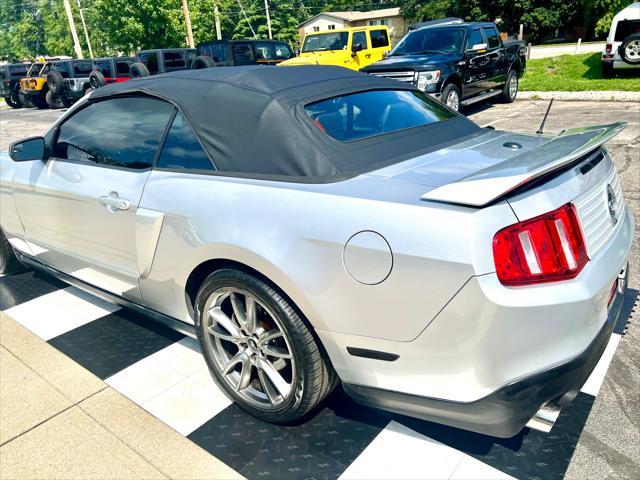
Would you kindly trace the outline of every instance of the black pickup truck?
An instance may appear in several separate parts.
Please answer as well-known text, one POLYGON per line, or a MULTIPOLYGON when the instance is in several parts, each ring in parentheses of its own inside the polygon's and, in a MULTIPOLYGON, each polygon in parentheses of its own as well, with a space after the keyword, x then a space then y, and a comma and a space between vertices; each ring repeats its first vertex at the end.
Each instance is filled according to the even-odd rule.
POLYGON ((415 84, 421 90, 438 98, 454 110, 487 98, 497 97, 506 102, 513 102, 517 95, 519 78, 524 74, 526 65, 525 44, 519 41, 503 43, 495 24, 491 22, 476 22, 466 23, 459 19, 446 19, 446 21, 435 21, 412 25, 409 31, 383 60, 363 68, 364 72, 415 84))

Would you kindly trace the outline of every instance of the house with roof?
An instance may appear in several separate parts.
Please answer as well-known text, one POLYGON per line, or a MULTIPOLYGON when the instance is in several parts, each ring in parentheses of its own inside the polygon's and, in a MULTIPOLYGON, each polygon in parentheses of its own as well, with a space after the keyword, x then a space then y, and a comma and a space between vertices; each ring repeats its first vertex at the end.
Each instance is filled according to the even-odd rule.
POLYGON ((389 8, 385 9, 375 10, 365 12, 355 11, 322 12, 310 18, 299 25, 299 31, 301 43, 304 38, 307 34, 316 32, 363 26, 367 26, 386 25, 389 29, 391 43, 395 44, 407 31, 409 23, 400 13, 400 8, 389 8))

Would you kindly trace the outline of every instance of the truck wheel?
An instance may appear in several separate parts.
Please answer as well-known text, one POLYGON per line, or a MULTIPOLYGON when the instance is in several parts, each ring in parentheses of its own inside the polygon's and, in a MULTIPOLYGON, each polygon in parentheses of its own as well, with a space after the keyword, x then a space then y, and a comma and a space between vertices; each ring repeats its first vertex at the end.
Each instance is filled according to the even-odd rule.
POLYGON ((512 69, 509 73, 501 95, 501 100, 506 103, 510 103, 514 102, 517 96, 519 85, 518 73, 512 69))
POLYGON ((196 298, 196 330, 206 362, 215 381, 233 401, 250 414, 264 421, 279 423, 288 423, 299 419, 319 404, 330 392, 337 382, 337 377, 325 354, 319 347, 310 329, 289 301, 267 282, 241 271, 224 269, 213 273, 204 281, 196 298))
POLYGON ((10 96, 5 96, 4 99, 8 106, 15 109, 17 108, 21 108, 22 106, 19 99, 16 95, 8 95, 10 96))
POLYGON ((25 269, 17 258, 3 231, 0 229, 0 274, 4 274, 19 271, 25 269))
POLYGON ((136 78, 145 77, 150 75, 150 73, 147 67, 142 63, 133 63, 130 68, 130 78, 136 78))
POLYGON ((18 95, 20 102, 24 107, 29 108, 33 108, 34 106, 29 97, 21 93, 18 94, 18 95))
POLYGON ((619 53, 624 62, 633 65, 640 65, 640 33, 635 33, 626 37, 622 43, 619 48, 619 53))
POLYGON ((460 107, 460 91, 458 87, 454 84, 447 84, 443 90, 440 98, 441 102, 448 106, 450 108, 455 111, 459 111, 460 107))
POLYGON ((202 56, 197 56, 192 62, 190 66, 191 69, 199 69, 215 67, 217 63, 209 56, 204 55, 202 56))
POLYGON ((46 102, 49 107, 53 109, 59 109, 64 107, 64 103, 61 98, 53 94, 54 93, 50 90, 46 92, 45 98, 46 102))
POLYGON ((49 90, 53 92, 54 95, 59 95, 63 92, 65 88, 65 84, 64 79, 61 73, 55 70, 48 73, 46 79, 47 86, 49 90))
POLYGON ((102 72, 98 71, 93 71, 90 73, 89 80, 89 84, 92 89, 97 89, 105 85, 106 85, 106 80, 102 72))

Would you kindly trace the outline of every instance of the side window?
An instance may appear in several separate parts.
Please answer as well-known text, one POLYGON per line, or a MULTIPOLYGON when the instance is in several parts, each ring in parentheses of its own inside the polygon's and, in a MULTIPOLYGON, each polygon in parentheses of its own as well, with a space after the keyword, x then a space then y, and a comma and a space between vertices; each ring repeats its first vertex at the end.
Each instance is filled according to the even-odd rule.
POLYGON ((469 33, 469 36, 467 40, 467 50, 471 50, 473 46, 476 45, 484 43, 484 39, 482 35, 482 33, 480 29, 475 29, 469 33))
POLYGON ((387 34, 387 30, 371 30, 370 33, 371 40, 371 44, 372 48, 378 48, 385 47, 389 46, 389 39, 387 34))
POLYGON ((159 168, 179 168, 193 170, 209 170, 213 171, 214 167, 195 136, 192 130, 186 122, 179 111, 175 117, 166 138, 159 158, 156 166, 159 168))
POLYGON ((175 68, 185 68, 186 66, 185 56, 183 52, 164 52, 163 55, 165 66, 166 69, 175 68))
POLYGON ((239 44, 234 44, 232 48, 235 61, 238 62, 249 62, 254 60, 253 50, 250 44, 243 44, 237 43, 239 44))
POLYGON ((145 169, 151 167, 165 129, 173 110, 173 106, 166 102, 146 97, 124 97, 105 100, 91 104, 79 111, 61 125, 54 149, 54 156, 59 158, 134 169, 145 169))
POLYGON ((157 55, 154 51, 153 53, 145 53, 140 55, 140 60, 148 69, 151 74, 157 74, 159 69, 158 68, 158 60, 157 55))
POLYGON ((362 31, 358 31, 353 34, 353 36, 352 45, 361 44, 363 50, 369 48, 368 45, 367 41, 366 32, 362 31))
POLYGON ((495 28, 484 28, 485 33, 487 37, 487 44, 489 49, 497 48, 500 47, 500 39, 498 34, 495 28))
POLYGON ((93 68, 93 66, 91 62, 77 62, 73 64, 73 72, 74 76, 88 76, 91 72, 93 68))
POLYGON ((131 61, 116 61, 116 72, 118 76, 122 76, 127 77, 129 76, 131 61))

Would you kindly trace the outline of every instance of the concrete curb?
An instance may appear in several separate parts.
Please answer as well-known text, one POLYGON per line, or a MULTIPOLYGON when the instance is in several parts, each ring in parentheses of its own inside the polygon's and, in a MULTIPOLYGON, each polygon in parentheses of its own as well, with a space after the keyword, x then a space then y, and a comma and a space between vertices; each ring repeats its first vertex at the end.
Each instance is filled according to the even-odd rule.
POLYGON ((609 101, 632 102, 640 102, 640 92, 622 91, 532 91, 521 91, 517 93, 519 99, 530 99, 549 100, 554 97, 556 100, 571 101, 609 101))

